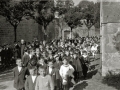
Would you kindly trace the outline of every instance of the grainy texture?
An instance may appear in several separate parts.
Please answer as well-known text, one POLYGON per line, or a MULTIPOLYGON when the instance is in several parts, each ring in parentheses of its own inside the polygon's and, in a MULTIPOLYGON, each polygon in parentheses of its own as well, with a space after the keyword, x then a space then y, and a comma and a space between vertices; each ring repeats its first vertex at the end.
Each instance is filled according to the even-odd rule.
MULTIPOLYGON (((29 20, 25 20, 21 21, 17 28, 17 41, 21 41, 19 40, 24 39, 26 41, 30 42, 34 39, 33 38, 37 37, 39 40, 43 40, 43 36, 42 27, 35 22, 35 21, 31 19, 29 20)), ((9 22, 7 22, 5 18, 1 16, 0 17, 0 45, 6 43, 13 43, 14 41, 14 30, 13 26, 11 26, 9 22)), ((61 37, 61 30, 56 24, 55 26, 55 22, 54 24, 53 22, 49 24, 47 28, 48 38, 50 40, 54 39, 55 37, 56 39, 61 37)), ((83 37, 87 36, 88 32, 88 30, 86 26, 84 25, 81 27, 79 27, 75 29, 73 29, 73 33, 78 33, 78 35, 83 37)), ((62 38, 65 39, 65 37, 66 37, 69 36, 70 32, 70 28, 65 24, 65 22, 62 23, 64 23, 62 32, 62 38), (66 36, 65 36, 66 32, 67 30, 68 32, 66 36)), ((99 37, 99 29, 97 29, 93 26, 90 30, 89 32, 90 36, 93 36, 98 35, 99 37)))
POLYGON ((119 20, 120 16, 119 14, 120 12, 120 2, 111 2, 113 3, 109 2, 108 3, 103 2, 102 5, 102 11, 103 15, 102 16, 102 21, 104 21, 100 23, 104 23, 102 25, 102 74, 104 77, 109 70, 112 71, 116 72, 120 71, 120 64, 119 66, 120 61, 119 58, 120 60, 119 49, 118 49, 120 47, 115 44, 113 43, 120 40, 118 35, 115 39, 116 33, 119 33, 120 23, 120 18, 119 20), (116 46, 119 47, 117 49, 116 47, 116 46))
MULTIPOLYGON (((17 41, 22 40, 20 39, 24 39, 28 41, 31 41, 33 38, 38 36, 38 24, 36 23, 32 20, 26 21, 28 20, 24 20, 18 25, 17 32, 17 41)), ((14 41, 14 30, 13 26, 10 25, 5 19, 6 18, 1 17, 0 20, 0 44, 9 43, 13 43, 14 41)))

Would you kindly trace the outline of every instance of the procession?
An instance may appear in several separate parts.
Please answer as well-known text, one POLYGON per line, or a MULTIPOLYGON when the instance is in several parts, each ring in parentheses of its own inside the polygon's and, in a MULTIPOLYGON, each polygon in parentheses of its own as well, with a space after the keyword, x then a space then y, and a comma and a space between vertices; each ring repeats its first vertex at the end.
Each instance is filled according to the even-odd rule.
POLYGON ((71 40, 65 40, 65 42, 61 42, 60 40, 54 40, 50 42, 52 43, 46 43, 44 40, 41 44, 37 39, 31 43, 27 43, 23 40, 22 39, 20 45, 17 43, 15 43, 13 48, 8 47, 11 45, 5 45, 2 49, 1 47, 2 66, 5 67, 10 67, 8 66, 17 64, 17 66, 15 69, 14 67, 14 76, 15 80, 14 83, 14 87, 18 90, 24 88, 26 89, 24 90, 34 90, 33 87, 36 90, 42 90, 40 89, 37 88, 44 88, 43 90, 49 90, 50 87, 51 89, 52 90, 67 90, 78 82, 83 78, 83 79, 87 79, 87 72, 91 70, 90 65, 90 61, 89 57, 92 56, 94 61, 95 59, 96 61, 95 57, 97 53, 100 53, 100 39, 97 37, 82 37, 81 39, 71 40), (46 80, 47 79, 49 80, 47 75, 50 75, 53 81, 49 81, 48 84, 51 86, 39 86, 39 81, 37 80, 41 77, 45 77, 41 83, 44 83, 44 79, 46 80), (35 81, 37 86, 31 86, 31 81, 33 80, 34 83, 35 81), (27 78, 25 82, 26 83, 23 83, 25 79, 23 76, 26 76, 27 78), (17 76, 19 73, 20 72, 21 74, 19 77, 17 76), (25 72, 23 72, 20 70, 24 70, 25 68, 25 72), (8 55, 12 55, 10 56, 8 58, 8 55), (19 71, 18 73, 17 68, 17 67, 19 71), (7 61, 8 59, 9 61, 9 62, 7 61), (30 81, 31 78, 32 80, 30 81), (34 80, 33 78, 34 76, 34 80))
MULTIPOLYGON (((0 85, 0 90, 7 90, 7 89, 11 90, 15 89, 16 90, 70 90, 72 88, 76 88, 78 84, 90 79, 98 72, 99 66, 101 70, 100 62, 101 46, 100 41, 101 43, 100 28, 100 2, 89 1, 83 1, 77 2, 70 0, 62 0, 64 1, 58 0, 18 0, 20 1, 14 0, 2 0, 0 3, 0 9, 1 7, 0 13, 1 17, 0 28, 0 67, 1 71, 0 80, 1 84, 6 82, 7 87, 1 87, 4 85, 0 85), (8 77, 9 82, 8 84, 7 78, 5 82, 3 77, 8 77), (7 24, 3 25, 6 19, 7 24)), ((80 88, 75 89, 77 90, 80 88)), ((82 90, 84 89, 79 89, 82 90)))

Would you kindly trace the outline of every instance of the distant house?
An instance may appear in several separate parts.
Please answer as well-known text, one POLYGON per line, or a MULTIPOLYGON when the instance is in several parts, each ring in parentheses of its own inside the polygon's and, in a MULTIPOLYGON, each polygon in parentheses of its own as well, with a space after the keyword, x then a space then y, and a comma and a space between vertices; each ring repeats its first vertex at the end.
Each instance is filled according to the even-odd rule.
MULTIPOLYGON (((64 22, 63 26, 64 24, 62 34, 63 39, 62 37, 63 40, 67 38, 72 38, 70 37, 75 38, 76 36, 75 37, 76 33, 78 35, 81 37, 84 37, 88 35, 88 29, 85 25, 84 23, 82 26, 83 27, 78 27, 72 30, 72 32, 71 31, 69 26, 68 28, 68 25, 64 22), (72 37, 71 34, 71 32, 72 33, 72 37)), ((95 32, 100 30, 95 30, 97 29, 93 26, 92 26, 89 32, 89 36, 93 36, 98 35, 99 37, 99 33, 95 32)))

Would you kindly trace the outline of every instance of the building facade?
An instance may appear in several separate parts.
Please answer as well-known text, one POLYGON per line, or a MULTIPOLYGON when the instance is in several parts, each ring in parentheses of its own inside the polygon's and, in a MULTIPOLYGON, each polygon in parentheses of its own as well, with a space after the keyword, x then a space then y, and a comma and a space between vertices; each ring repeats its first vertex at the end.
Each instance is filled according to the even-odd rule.
POLYGON ((120 64, 119 66, 120 60, 119 61, 120 57, 120 2, 112 2, 108 1, 110 2, 102 2, 101 7, 102 7, 101 10, 102 8, 101 13, 102 13, 101 16, 101 27, 102 43, 102 75, 105 76, 109 71, 113 73, 119 73, 120 71, 120 64))

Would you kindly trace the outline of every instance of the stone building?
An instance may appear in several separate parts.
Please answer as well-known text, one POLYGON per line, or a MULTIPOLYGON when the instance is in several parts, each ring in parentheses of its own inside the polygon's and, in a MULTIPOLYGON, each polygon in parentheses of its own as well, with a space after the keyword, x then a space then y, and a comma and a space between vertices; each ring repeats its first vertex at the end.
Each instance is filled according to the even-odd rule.
POLYGON ((101 27, 102 43, 102 75, 105 76, 108 72, 109 71, 113 72, 114 73, 119 73, 120 71, 120 64, 119 66, 120 60, 120 2, 112 2, 108 1, 110 2, 102 2, 101 5, 101 27))
MULTIPOLYGON (((62 35, 63 39, 62 37, 63 40, 67 38, 72 38, 70 37, 75 38, 76 36, 76 35, 80 37, 84 37, 88 36, 88 30, 86 26, 85 25, 84 23, 81 27, 78 27, 72 30, 72 32, 71 31, 69 26, 68 28, 68 26, 64 21, 64 27, 62 33, 62 35), (71 34, 71 32, 72 33, 72 37, 71 34)), ((100 34, 99 35, 100 30, 95 28, 93 25, 89 31, 89 36, 99 36, 100 34)))

